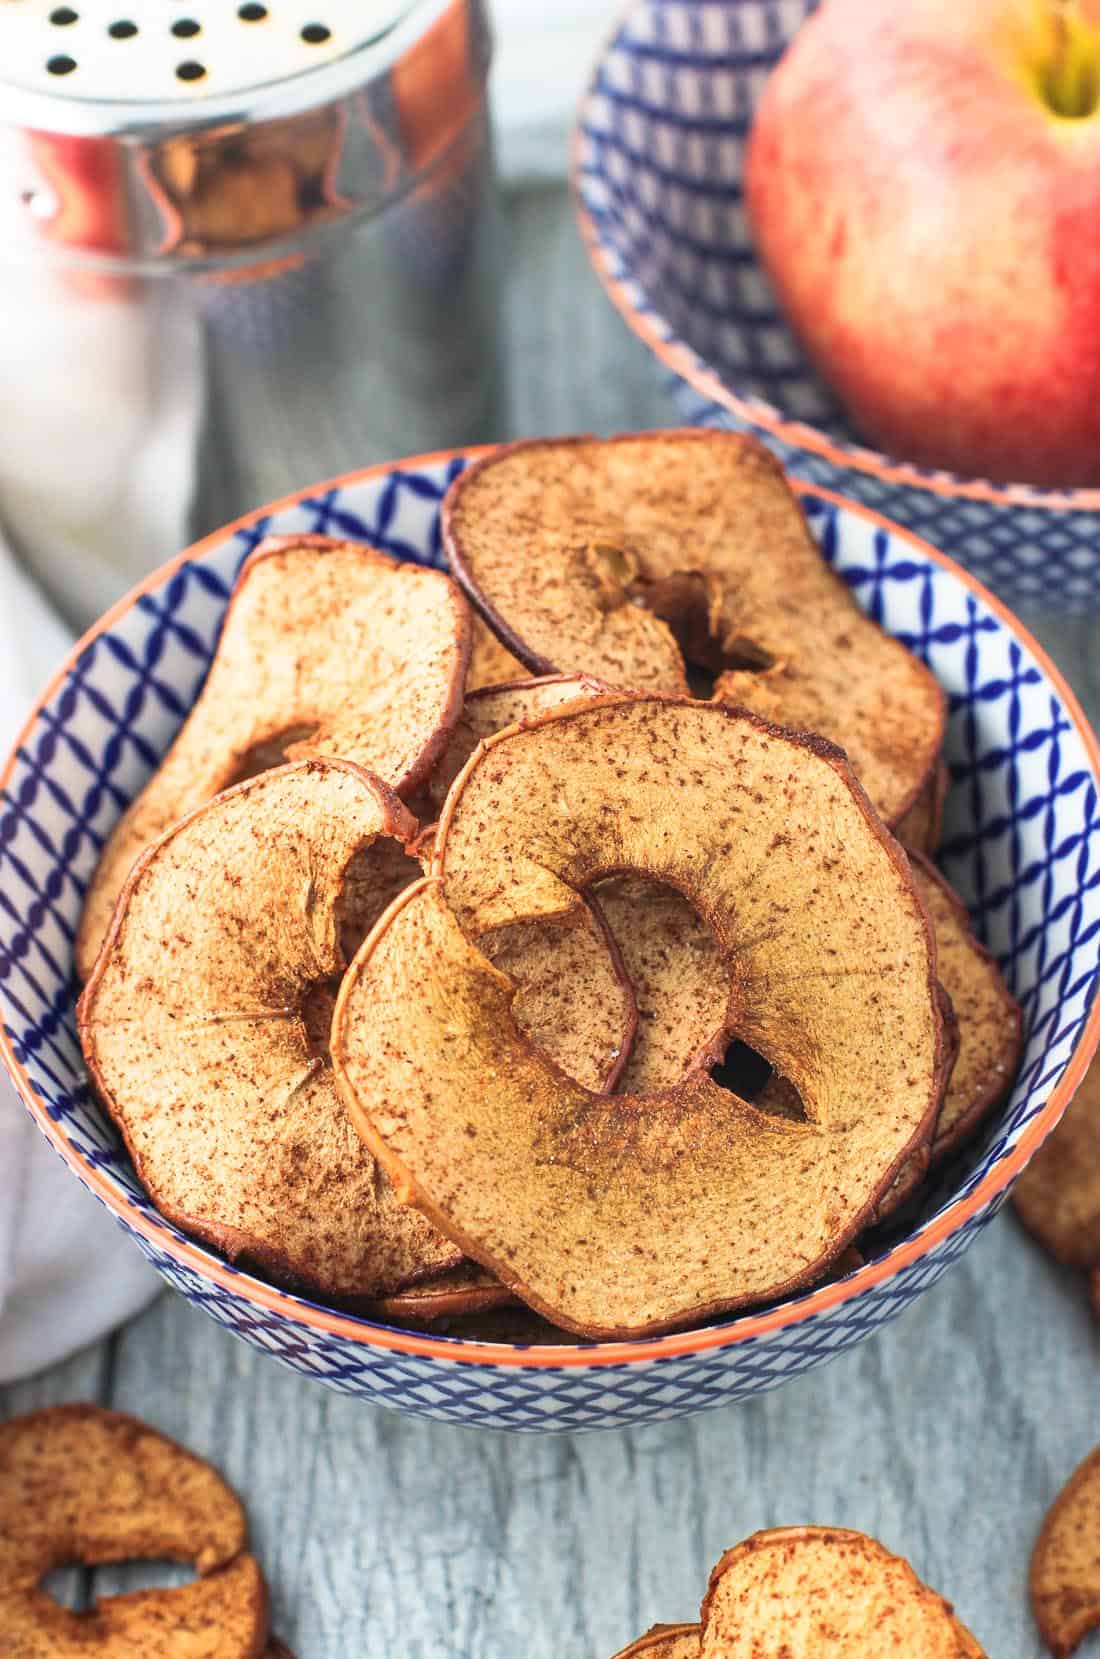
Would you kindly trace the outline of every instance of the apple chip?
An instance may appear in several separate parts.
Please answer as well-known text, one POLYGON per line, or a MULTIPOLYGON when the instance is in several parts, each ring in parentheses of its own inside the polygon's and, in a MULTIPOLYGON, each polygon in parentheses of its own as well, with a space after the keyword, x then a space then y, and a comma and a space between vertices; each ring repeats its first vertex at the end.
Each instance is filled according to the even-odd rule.
POLYGON ((244 1510, 234 1491, 212 1467, 138 1420, 89 1403, 45 1408, 0 1424, 0 1594, 31 1587, 59 1564, 104 1564, 136 1559, 166 1559, 191 1562, 202 1575, 228 1563, 245 1548, 247 1532, 244 1510))
POLYGON ((610 688, 586 675, 558 675, 535 679, 521 679, 507 684, 484 687, 467 695, 463 709, 445 752, 435 767, 428 785, 428 795, 434 810, 439 813, 452 784, 480 742, 504 727, 532 718, 580 698, 600 695, 610 688))
POLYGON ((674 1625, 655 1625, 643 1636, 616 1655, 614 1659, 698 1659, 700 1648, 700 1626, 691 1624, 674 1625))
POLYGON ((627 979, 633 988, 637 1007, 637 1026, 632 1052, 617 1087, 622 1092, 644 1096, 676 1084, 701 1056, 716 1057, 722 1048, 730 989, 719 944, 701 917, 678 891, 637 876, 616 876, 597 883, 591 892, 620 950, 627 979))
POLYGON ((116 1595, 98 1602, 85 1612, 75 1613, 61 1606, 49 1593, 38 1588, 0 1596, 0 1629, 5 1640, 4 1652, 18 1659, 157 1659, 261 1659, 265 1653, 269 1616, 267 1590, 255 1559, 243 1554, 207 1578, 169 1589, 152 1589, 116 1595))
MULTIPOLYGON (((514 1012, 523 1031, 571 1076, 593 1089, 614 1088, 631 1054, 637 1022, 636 1001, 615 940, 609 934, 600 909, 593 904, 552 922, 515 923, 482 942, 488 956, 515 979, 517 990, 514 1012)), ((422 830, 407 847, 392 839, 380 837, 355 858, 348 867, 338 908, 341 949, 349 961, 371 928, 397 895, 422 876, 421 856, 430 857, 432 836, 422 830)))
MULTIPOLYGON (((636 1000, 615 941, 609 934, 599 907, 594 905, 548 923, 517 922, 482 940, 482 947, 493 962, 514 979, 518 989, 513 1011, 521 1028, 572 1078, 596 1090, 614 1088, 631 1054, 637 1022, 636 1000)), ((453 782, 480 742, 504 727, 547 713, 578 699, 606 693, 607 688, 586 676, 556 676, 484 688, 468 695, 458 725, 429 782, 428 797, 438 812, 453 782)), ((434 838, 424 832, 416 844, 425 862, 430 860, 434 838)))
POLYGON ((931 857, 936 853, 941 837, 944 808, 950 781, 950 773, 944 760, 940 758, 920 794, 910 809, 895 825, 895 835, 908 850, 931 857))
POLYGON ((472 619, 471 649, 466 680, 466 696, 478 689, 526 678, 525 665, 512 655, 476 613, 472 619))
POLYGON ((906 1560, 891 1554, 872 1538, 855 1531, 806 1526, 777 1529, 756 1534, 726 1554, 713 1571, 702 1609, 700 1659, 753 1659, 766 1654, 791 1659, 867 1659, 871 1655, 896 1654, 931 1659, 968 1659, 982 1654, 973 1637, 955 1620, 949 1603, 922 1583, 906 1560))
POLYGON ((996 962, 973 933, 967 907, 935 867, 915 852, 911 857, 915 882, 927 909, 936 937, 939 977, 953 1007, 958 1029, 958 1052, 932 1144, 933 1157, 939 1159, 970 1135, 1010 1091, 1018 1068, 1022 1037, 1022 1011, 1006 986, 996 962))
POLYGON ((1032 1554, 1030 1580, 1032 1607, 1044 1641, 1055 1659, 1068 1659, 1088 1633, 1100 1627, 1100 1446, 1080 1465, 1049 1511, 1032 1554))
POLYGON ((453 484, 443 507, 444 538, 452 571, 501 641, 535 673, 587 672, 627 690, 687 692, 695 670, 713 678, 715 694, 794 728, 823 734, 842 746, 877 810, 889 824, 902 819, 926 789, 937 765, 945 724, 945 697, 928 669, 860 610, 846 585, 824 562, 780 467, 767 450, 744 434, 669 430, 602 440, 586 438, 529 441, 502 448, 467 469, 453 484))
POLYGON ((163 1214, 186 1231, 288 1286, 331 1298, 377 1297, 459 1262, 462 1254, 399 1202, 348 1122, 334 1087, 327 1047, 333 980, 344 968, 339 910, 346 874, 382 836, 409 837, 414 821, 386 787, 351 763, 327 760, 295 763, 245 782, 192 813, 144 855, 127 882, 107 941, 78 1008, 79 1028, 88 1068, 129 1149, 139 1176, 163 1214))
POLYGON ((470 612, 451 581, 441 573, 398 562, 365 545, 315 536, 270 538, 246 560, 227 609, 219 642, 202 691, 156 773, 117 823, 104 849, 87 894, 76 944, 76 969, 83 980, 89 976, 125 879, 140 852, 180 818, 227 787, 287 759, 333 756, 350 759, 376 773, 399 794, 409 794, 429 775, 461 711, 470 637, 470 612))
POLYGON ((1100 1061, 1094 1060, 1060 1121, 1033 1157, 1014 1187, 1013 1199, 1021 1221, 1055 1259, 1069 1266, 1087 1269, 1100 1266, 1100 1061))
POLYGON ((50 1407, 0 1424, 0 1629, 11 1646, 3 1649, 33 1659, 92 1651, 106 1659, 128 1659, 137 1652, 152 1659, 172 1659, 184 1651, 198 1659, 257 1659, 267 1639, 267 1594, 255 1560, 245 1554, 246 1522, 238 1497, 212 1467, 140 1422, 92 1404, 50 1407), (97 1565, 139 1559, 166 1559, 194 1563, 199 1581, 169 1590, 149 1590, 112 1598, 79 1615, 65 1609, 37 1585, 49 1572, 63 1565, 97 1565))
POLYGON ((431 1325, 442 1319, 481 1313, 508 1305, 514 1298, 494 1277, 476 1263, 464 1262, 459 1266, 393 1295, 378 1299, 371 1313, 385 1322, 398 1325, 431 1325))
POLYGON ((743 710, 664 697, 591 699, 487 740, 451 790, 436 843, 433 879, 402 894, 365 943, 343 982, 331 1031, 338 1085, 356 1124, 402 1194, 540 1313, 579 1334, 622 1338, 666 1330, 790 1291, 818 1279, 852 1239, 910 1151, 927 1139, 944 1090, 944 1047, 931 934, 904 855, 877 819, 844 758, 828 743, 779 731, 743 710), (798 1121, 762 1112, 712 1081, 703 1065, 650 1098, 592 1093, 563 1075, 516 1027, 512 985, 476 944, 501 926, 574 913, 587 886, 616 871, 633 871, 682 890, 719 942, 729 997, 721 1038, 734 1030, 799 1090, 804 1114, 798 1121))
POLYGON ((637 1024, 636 1000, 617 945, 596 905, 582 904, 570 914, 546 919, 521 920, 496 928, 480 941, 485 955, 516 986, 512 1012, 519 1028, 565 1075, 597 1093, 615 1089, 632 1054, 637 1024))

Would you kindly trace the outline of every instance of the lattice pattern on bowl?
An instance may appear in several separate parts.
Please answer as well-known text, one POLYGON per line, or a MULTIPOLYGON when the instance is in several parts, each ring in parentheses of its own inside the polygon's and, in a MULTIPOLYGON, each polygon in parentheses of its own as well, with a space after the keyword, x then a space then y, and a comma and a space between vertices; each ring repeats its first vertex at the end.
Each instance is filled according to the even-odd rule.
POLYGON ((953 775, 943 860, 1025 1008, 1027 1046, 1013 1097, 975 1148, 946 1170, 927 1196, 919 1221, 854 1276, 776 1307, 703 1330, 641 1343, 536 1350, 396 1332, 292 1297, 235 1270, 164 1223, 140 1188, 114 1133, 88 1091, 75 1033, 72 941, 84 887, 108 828, 162 755, 204 676, 234 575, 249 552, 267 532, 317 531, 363 538, 404 559, 440 564, 439 505, 465 457, 456 454, 379 468, 301 494, 199 544, 110 613, 77 652, 38 706, 4 778, 0 803, 0 995, 6 1060, 41 1128, 75 1172, 111 1209, 169 1281, 221 1323, 284 1362, 333 1386, 426 1416, 524 1430, 601 1427, 680 1416, 775 1386, 864 1338, 935 1281, 1002 1203, 1008 1182, 1063 1108, 1100 1030, 1100 1011, 1089 1018, 1097 981, 1100 932, 1100 829, 1097 744, 1073 699, 1038 648, 988 596, 914 538, 857 508, 808 489, 805 504, 821 546, 867 610, 928 660, 951 697, 948 751, 953 775))

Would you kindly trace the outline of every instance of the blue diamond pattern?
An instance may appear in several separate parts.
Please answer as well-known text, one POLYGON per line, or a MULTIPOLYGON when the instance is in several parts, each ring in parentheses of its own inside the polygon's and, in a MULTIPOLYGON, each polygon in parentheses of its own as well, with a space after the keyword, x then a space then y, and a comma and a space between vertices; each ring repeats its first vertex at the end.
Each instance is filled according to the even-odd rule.
MULTIPOLYGON (((276 1293, 257 1299, 248 1276, 221 1266, 224 1284, 172 1251, 180 1235, 157 1215, 86 1084, 75 1029, 72 942, 82 895, 106 831, 165 751, 209 663, 227 598, 240 564, 264 534, 318 531, 363 537, 403 558, 440 565, 439 502, 462 461, 398 466, 304 496, 198 549, 93 639, 39 711, 0 799, 0 1004, 7 1038, 74 1171, 106 1181, 118 1219, 169 1283, 226 1328, 286 1365, 335 1389, 426 1417, 526 1432, 591 1429, 686 1416, 777 1386, 867 1337, 936 1281, 1000 1207, 1001 1192, 931 1248, 835 1307, 706 1351, 587 1366, 524 1367, 493 1361, 400 1353, 378 1345, 367 1321, 350 1321, 355 1336, 305 1323, 299 1299, 276 1293)), ((943 861, 1024 1006, 1027 1047, 1012 1098, 982 1139, 941 1172, 926 1198, 918 1233, 949 1203, 970 1193, 1015 1146, 1061 1076, 1083 1029, 1096 988, 1100 929, 1100 824, 1096 778, 1076 721, 1028 648, 962 581, 929 559, 905 536, 810 493, 804 504, 823 551, 867 610, 929 662, 950 696, 947 754, 953 772, 943 861)))
POLYGON ((683 349, 695 374, 710 370, 756 414, 810 424, 841 444, 840 462, 774 434, 675 375, 668 381, 687 420, 692 423, 758 431, 799 478, 831 487, 897 520, 962 562, 1010 602, 1084 611, 1100 604, 1100 515, 1024 490, 1010 501, 974 499, 951 493, 949 476, 910 469, 914 483, 885 478, 860 463, 861 451, 834 401, 803 358, 756 259, 740 192, 744 148, 757 99, 770 70, 817 0, 637 0, 601 61, 581 114, 577 181, 605 270, 633 311, 663 343, 683 349), (927 487, 925 481, 949 485, 947 493, 927 487))

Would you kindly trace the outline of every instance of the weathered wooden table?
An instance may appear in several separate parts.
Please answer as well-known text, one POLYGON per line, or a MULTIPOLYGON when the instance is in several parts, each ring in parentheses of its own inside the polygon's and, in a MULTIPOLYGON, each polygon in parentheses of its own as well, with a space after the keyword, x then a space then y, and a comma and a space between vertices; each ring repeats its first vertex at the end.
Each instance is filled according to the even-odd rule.
MULTIPOLYGON (((952 1599, 994 1659, 1037 1659, 1040 1649, 1025 1600, 1028 1553, 1046 1507, 1079 1459, 1100 1439, 1100 1324, 1089 1317, 1080 1279, 1054 1269, 1007 1214, 1002 1214, 945 1280, 883 1333, 821 1370, 761 1399, 684 1423, 602 1435, 523 1438, 414 1422, 328 1392, 245 1347, 171 1293, 114 1337, 0 1396, 0 1417, 56 1400, 95 1399, 141 1415, 215 1462, 246 1497, 257 1551, 272 1583, 276 1627, 302 1659, 402 1655, 404 1659, 604 1659, 653 1621, 694 1618, 710 1567, 725 1548, 760 1526, 806 1521, 863 1527, 911 1558, 927 1580, 952 1599)), ((576 243, 563 190, 549 188, 512 195, 505 213, 512 266, 506 309, 511 434, 651 426, 675 419, 646 361, 599 291, 576 243)), ((1096 717, 1100 715, 1100 664, 1093 625, 1030 619, 1096 717)), ((143 1582, 174 1582, 171 1570, 134 1569, 69 1579, 67 1591, 82 1598, 143 1582)), ((307 453, 289 488, 313 476, 307 453)))

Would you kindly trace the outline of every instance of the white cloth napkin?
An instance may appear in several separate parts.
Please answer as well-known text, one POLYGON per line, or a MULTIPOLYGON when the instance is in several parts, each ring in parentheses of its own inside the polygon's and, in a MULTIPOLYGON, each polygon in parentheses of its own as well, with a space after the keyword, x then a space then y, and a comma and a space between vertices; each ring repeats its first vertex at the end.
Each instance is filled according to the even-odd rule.
MULTIPOLYGON (((0 1384, 42 1369, 112 1329, 147 1303, 161 1283, 133 1243, 53 1152, 23 1107, 6 1075, 0 1074, 0 1384)), ((69 646, 69 634, 0 541, 0 755, 7 755, 33 697, 69 646)))

